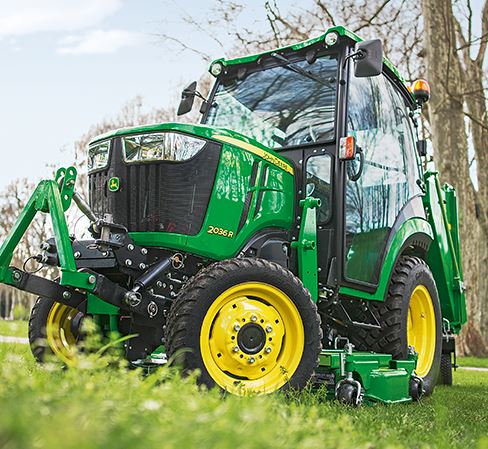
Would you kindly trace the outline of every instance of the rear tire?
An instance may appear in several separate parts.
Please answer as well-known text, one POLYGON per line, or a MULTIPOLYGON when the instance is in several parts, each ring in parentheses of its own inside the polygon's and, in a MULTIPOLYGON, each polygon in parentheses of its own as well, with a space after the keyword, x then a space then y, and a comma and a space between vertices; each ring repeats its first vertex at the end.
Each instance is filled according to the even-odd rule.
POLYGON ((319 315, 309 293, 297 277, 279 265, 262 259, 244 258, 217 262, 201 271, 185 285, 172 307, 167 320, 166 333, 166 346, 168 357, 183 367, 184 372, 200 371, 198 382, 209 387, 217 386, 226 391, 240 395, 250 393, 269 393, 286 388, 303 389, 311 379, 318 364, 322 335, 319 315))
POLYGON ((436 286, 431 271, 422 259, 412 256, 402 256, 397 263, 392 274, 387 297, 384 302, 371 302, 370 307, 381 325, 381 330, 359 330, 352 340, 358 349, 391 354, 394 359, 407 359, 409 345, 416 346, 416 351, 419 355, 416 372, 418 376, 422 378, 425 391, 425 395, 430 395, 433 391, 437 381, 440 367, 442 346, 442 326, 441 311, 436 286), (414 319, 416 326, 411 325, 414 319))

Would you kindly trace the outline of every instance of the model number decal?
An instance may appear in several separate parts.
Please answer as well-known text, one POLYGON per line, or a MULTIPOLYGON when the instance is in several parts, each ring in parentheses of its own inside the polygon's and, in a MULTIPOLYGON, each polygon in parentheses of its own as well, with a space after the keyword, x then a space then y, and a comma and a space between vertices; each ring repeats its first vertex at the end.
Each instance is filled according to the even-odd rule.
POLYGON ((210 225, 209 226, 207 232, 208 234, 217 235, 218 235, 229 238, 233 238, 234 234, 234 232, 223 228, 210 225))

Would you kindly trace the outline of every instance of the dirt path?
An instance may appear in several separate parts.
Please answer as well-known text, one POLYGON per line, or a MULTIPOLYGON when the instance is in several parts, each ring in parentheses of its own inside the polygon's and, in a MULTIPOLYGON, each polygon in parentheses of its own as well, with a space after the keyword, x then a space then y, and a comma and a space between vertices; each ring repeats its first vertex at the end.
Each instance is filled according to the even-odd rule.
POLYGON ((477 371, 488 371, 488 368, 482 367, 476 367, 464 366, 460 366, 456 369, 466 370, 477 371))
POLYGON ((7 336, 0 336, 0 343, 11 343, 28 344, 29 342, 28 338, 17 337, 7 336))

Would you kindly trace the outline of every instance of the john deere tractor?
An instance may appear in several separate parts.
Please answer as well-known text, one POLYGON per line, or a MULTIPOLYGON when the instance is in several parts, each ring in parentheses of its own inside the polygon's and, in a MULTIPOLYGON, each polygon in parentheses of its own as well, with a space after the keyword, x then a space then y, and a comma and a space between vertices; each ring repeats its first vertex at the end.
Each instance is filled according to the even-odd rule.
POLYGON ((301 389, 310 383, 324 385, 328 395, 350 405, 363 401, 406 402, 432 392, 436 382, 450 383, 455 337, 466 320, 455 189, 441 183, 418 132, 418 115, 429 94, 428 84, 420 79, 411 90, 383 54, 380 40, 364 41, 343 27, 333 27, 320 36, 304 42, 242 58, 214 60, 209 69, 216 81, 207 99, 197 91, 195 82, 183 91, 178 114, 189 113, 196 97, 201 99, 201 124, 166 123, 121 129, 97 137, 88 148, 89 203, 75 190, 76 168, 59 169, 54 180, 44 180, 38 186, 0 250, 0 282, 39 295, 29 322, 29 337, 34 356, 40 363, 53 353, 68 365, 75 364, 84 336, 81 323, 90 316, 103 338, 114 332, 130 338, 121 343, 126 359, 135 366, 155 366, 171 360, 186 372, 199 370, 198 382, 236 394, 268 393, 283 389, 301 389), (42 265, 60 268, 56 281, 10 265, 13 251, 37 212, 51 214, 54 234, 33 257, 42 265), (78 240, 69 233, 65 213, 73 201, 90 220, 91 240, 78 240))

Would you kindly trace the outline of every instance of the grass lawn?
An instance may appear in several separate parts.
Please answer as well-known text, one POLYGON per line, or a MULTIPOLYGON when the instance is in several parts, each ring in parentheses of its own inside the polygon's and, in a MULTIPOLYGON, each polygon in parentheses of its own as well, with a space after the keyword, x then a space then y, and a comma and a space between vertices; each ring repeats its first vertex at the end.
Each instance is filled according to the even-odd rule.
POLYGON ((9 321, 0 319, 0 336, 8 336, 23 337, 27 337, 27 332, 28 325, 27 321, 23 321, 17 320, 9 321))
POLYGON ((462 367, 464 366, 475 367, 488 368, 488 359, 487 357, 483 358, 471 357, 458 357, 457 360, 457 364, 462 367))
POLYGON ((454 373, 454 387, 438 387, 433 396, 418 403, 392 406, 378 405, 352 409, 324 400, 319 392, 304 392, 291 399, 280 394, 264 397, 239 398, 230 396, 223 398, 215 391, 199 391, 192 379, 181 379, 173 370, 164 369, 143 379, 140 371, 106 366, 100 362, 94 363, 89 360, 79 369, 63 369, 55 365, 39 366, 35 364, 26 345, 0 343, 0 449, 90 449, 161 448, 196 449, 291 448, 295 449, 358 448, 370 449, 391 448, 488 448, 488 372, 460 371, 454 373))

